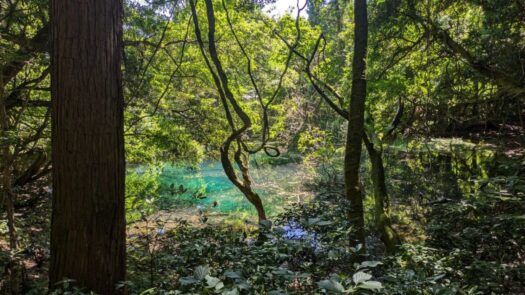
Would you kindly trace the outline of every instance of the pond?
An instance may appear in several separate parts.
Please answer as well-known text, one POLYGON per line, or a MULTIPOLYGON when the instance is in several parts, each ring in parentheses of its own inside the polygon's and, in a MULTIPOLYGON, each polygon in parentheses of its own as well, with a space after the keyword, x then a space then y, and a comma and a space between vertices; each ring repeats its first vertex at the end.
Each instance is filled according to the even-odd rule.
MULTIPOLYGON (((423 212, 429 203, 452 201, 470 197, 484 184, 482 180, 500 172, 496 172, 498 157, 493 146, 472 143, 457 139, 432 139, 425 142, 417 141, 405 141, 395 143, 385 149, 384 156, 388 187, 392 205, 401 211, 405 211, 406 217, 412 219, 423 212)), ((256 213, 253 207, 236 187, 225 176, 220 161, 208 161, 196 167, 187 167, 165 163, 159 170, 156 176, 158 197, 156 203, 161 210, 170 212, 187 213, 194 216, 204 212, 217 216, 227 216, 239 219, 255 219, 256 213)), ((304 202, 313 198, 316 193, 309 190, 313 183, 319 182, 325 172, 322 168, 312 169, 312 165, 305 165, 296 161, 285 161, 278 163, 269 163, 259 164, 253 160, 250 167, 254 188, 260 195, 268 215, 272 217, 281 212, 291 203, 304 202)), ((371 184, 368 176, 370 165, 365 153, 362 166, 363 182, 367 196, 372 194, 371 184)), ((335 190, 342 189, 341 161, 335 157, 326 165, 330 167, 339 166, 335 171, 337 187, 331 187, 335 190)), ((366 208, 372 208, 372 198, 366 198, 366 208)))
POLYGON ((384 156, 386 164, 388 186, 398 201, 402 202, 410 197, 428 202, 439 200, 456 200, 468 197, 477 191, 481 181, 502 172, 496 170, 498 166, 504 159, 498 155, 494 146, 483 144, 476 144, 459 139, 432 139, 425 142, 418 141, 404 142, 398 145, 394 145, 385 151, 384 156))
MULTIPOLYGON (((229 180, 224 173, 221 163, 217 161, 208 161, 196 167, 185 167, 174 165, 164 165, 159 176, 161 197, 164 209, 176 207, 191 207, 218 213, 248 215, 255 216, 256 212, 251 204, 247 201, 243 195, 229 180)), ((309 176, 304 166, 297 163, 289 163, 274 165, 267 164, 257 165, 255 161, 251 166, 250 172, 253 179, 253 186, 262 198, 267 214, 271 216, 281 212, 287 204, 304 201, 312 197, 312 193, 307 190, 304 185, 309 176)))

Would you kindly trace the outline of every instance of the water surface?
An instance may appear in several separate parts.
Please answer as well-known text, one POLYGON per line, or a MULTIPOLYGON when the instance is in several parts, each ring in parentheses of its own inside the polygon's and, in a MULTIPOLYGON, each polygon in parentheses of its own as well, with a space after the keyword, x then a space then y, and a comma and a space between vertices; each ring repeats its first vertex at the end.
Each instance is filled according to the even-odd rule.
MULTIPOLYGON (((166 206, 173 206, 178 207, 182 206, 197 207, 217 212, 226 213, 244 212, 251 214, 255 214, 253 207, 245 198, 241 192, 228 180, 219 161, 208 161, 195 168, 170 165, 165 165, 160 176, 161 194, 166 206), (181 184, 187 192, 171 194, 173 189, 177 190, 181 184)), ((295 202, 301 202, 311 197, 311 193, 305 189, 304 184, 308 177, 303 165, 294 163, 277 165, 251 165, 250 172, 253 179, 253 187, 261 197, 267 213, 271 215, 278 213, 288 204, 295 202)))

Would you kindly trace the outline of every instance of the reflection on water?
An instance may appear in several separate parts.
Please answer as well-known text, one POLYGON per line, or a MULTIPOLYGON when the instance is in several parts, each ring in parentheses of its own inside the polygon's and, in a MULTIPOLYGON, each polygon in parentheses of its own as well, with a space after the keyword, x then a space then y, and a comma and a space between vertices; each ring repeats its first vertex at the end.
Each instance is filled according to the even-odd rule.
MULTIPOLYGON (((430 220, 434 206, 440 204, 467 201, 471 198, 479 198, 479 193, 487 184, 487 180, 496 175, 501 175, 505 172, 498 171, 498 167, 505 159, 499 156, 494 146, 475 144, 456 139, 433 139, 425 142, 418 141, 404 142, 385 149, 384 156, 388 190, 390 197, 391 210, 399 231, 410 237, 418 240, 427 238, 424 227, 430 220)), ((369 178, 365 173, 364 178, 368 196, 372 194, 372 185, 369 178)), ((365 161, 365 171, 370 171, 369 162, 365 161)), ((367 208, 373 208, 371 197, 369 198, 367 208)))
POLYGON ((493 147, 485 145, 478 145, 455 139, 434 139, 424 143, 418 142, 411 142, 401 147, 394 147, 387 150, 384 155, 386 164, 388 184, 394 198, 401 202, 409 197, 428 202, 440 200, 457 200, 468 197, 477 192, 482 184, 481 180, 487 179, 493 174, 496 167, 496 154, 493 147))
MULTIPOLYGON (((388 188, 393 206, 406 206, 408 217, 417 219, 429 204, 436 202, 456 201, 471 197, 484 185, 483 181, 496 173, 498 159, 493 147, 452 139, 433 139, 426 142, 417 141, 403 142, 385 149, 384 156, 388 188)), ((239 190, 227 179, 219 162, 207 162, 195 168, 165 165, 160 176, 160 191, 163 209, 169 210, 186 206, 196 209, 228 214, 244 212, 255 216, 255 211, 239 190), (177 188, 183 184, 185 193, 173 193, 173 187, 177 188)), ((251 171, 255 190, 261 195, 266 211, 271 215, 281 212, 288 203, 302 202, 311 198, 314 193, 309 191, 304 187, 312 181, 313 177, 302 164, 292 163, 277 165, 256 165, 252 162, 251 171)), ((370 168, 369 160, 363 159, 363 180, 369 196, 372 192, 370 180, 367 174, 370 168)))

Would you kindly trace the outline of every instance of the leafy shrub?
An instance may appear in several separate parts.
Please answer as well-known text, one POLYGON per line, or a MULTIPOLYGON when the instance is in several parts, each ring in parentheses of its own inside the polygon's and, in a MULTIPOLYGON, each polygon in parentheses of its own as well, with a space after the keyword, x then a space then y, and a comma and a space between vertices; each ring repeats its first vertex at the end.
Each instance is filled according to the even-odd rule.
POLYGON ((380 262, 368 262, 360 264, 354 264, 356 249, 349 247, 346 239, 348 235, 349 227, 344 216, 344 209, 322 200, 306 205, 298 205, 291 208, 277 218, 274 225, 269 222, 265 222, 255 228, 248 223, 243 229, 230 226, 196 226, 177 219, 171 226, 158 222, 158 228, 139 233, 130 238, 128 269, 131 290, 138 293, 142 290, 149 290, 147 294, 167 294, 168 290, 178 290, 176 294, 257 294, 324 293, 328 294, 341 293, 370 293, 382 289, 381 283, 372 279, 371 271, 380 262), (163 230, 168 227, 172 230, 163 230))

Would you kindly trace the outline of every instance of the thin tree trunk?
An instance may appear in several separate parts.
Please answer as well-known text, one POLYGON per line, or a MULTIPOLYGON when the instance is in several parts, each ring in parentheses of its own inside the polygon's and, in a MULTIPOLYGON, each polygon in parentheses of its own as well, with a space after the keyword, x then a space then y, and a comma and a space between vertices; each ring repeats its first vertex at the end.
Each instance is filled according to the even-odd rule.
POLYGON ((16 250, 17 244, 17 239, 15 226, 14 209, 14 197, 12 191, 12 155, 9 142, 10 141, 8 132, 10 128, 9 119, 6 107, 6 101, 4 95, 4 83, 3 76, 0 72, 0 138, 2 138, 1 155, 0 168, 1 166, 0 177, 0 194, 2 202, 6 211, 10 250, 12 251, 16 250))
POLYGON ((124 183, 125 171, 123 129, 123 96, 121 83, 122 15, 122 2, 115 0, 87 0, 83 1, 51 0, 52 63, 52 154, 53 176, 53 203, 51 233, 50 289, 56 288, 56 284, 66 278, 75 280, 77 286, 102 294, 122 294, 125 290, 116 291, 116 285, 125 279, 125 228, 124 183))
POLYGON ((264 207, 261 199, 259 195, 253 190, 252 185, 252 181, 251 177, 249 173, 249 160, 246 155, 242 153, 242 152, 239 148, 235 155, 235 162, 237 163, 242 175, 243 183, 241 190, 244 194, 248 200, 256 209, 259 223, 262 221, 267 219, 264 207))
POLYGON ((239 149, 235 152, 234 160, 241 172, 241 178, 238 177, 233 166, 229 151, 231 146, 229 140, 226 141, 220 149, 221 159, 221 163, 226 175, 231 182, 243 193, 246 198, 256 209, 259 223, 267 219, 264 207, 260 196, 253 190, 251 177, 249 173, 248 161, 241 158, 246 155, 239 149))
MULTIPOLYGON (((11 147, 11 138, 9 138, 9 133, 11 126, 7 110, 6 97, 4 93, 5 87, 5 83, 3 73, 3 69, 0 72, 0 160, 0 199, 6 212, 7 225, 9 240, 9 249, 12 254, 16 253, 18 245, 18 239, 15 224, 15 208, 14 204, 15 198, 12 188, 13 168, 13 162, 14 156, 11 147)), ((0 288, 0 293, 7 294, 20 294, 23 280, 23 267, 20 261, 16 257, 12 256, 9 262, 2 271, 6 276, 5 280, 6 284, 0 288)))
POLYGON ((366 64, 367 50, 368 28, 366 0, 354 0, 354 11, 355 26, 353 66, 352 67, 353 71, 351 97, 348 115, 348 129, 345 154, 344 165, 345 192, 350 204, 349 217, 352 221, 355 227, 355 232, 350 238, 352 244, 361 244, 365 247, 365 230, 363 200, 363 195, 359 183, 359 172, 362 147, 362 138, 364 130, 364 115, 367 83, 366 82, 366 64))
POLYGON ((215 17, 212 0, 205 0, 208 25, 208 41, 209 59, 204 46, 204 42, 202 38, 196 7, 196 1, 190 0, 190 4, 193 16, 196 37, 198 42, 200 51, 217 88, 231 133, 220 148, 221 161, 224 171, 228 178, 244 195, 249 202, 256 208, 259 222, 267 219, 263 204, 261 198, 252 188, 252 181, 249 171, 248 160, 246 159, 247 151, 244 151, 242 145, 242 137, 246 131, 250 129, 252 124, 248 115, 238 103, 235 98, 229 87, 228 77, 223 67, 218 54, 215 42, 215 17), (237 127, 233 117, 234 114, 238 116, 241 122, 241 126, 237 127), (241 173, 241 177, 238 176, 233 163, 234 161, 241 173), (238 143, 235 151, 231 150, 232 144, 238 143), (232 152, 234 158, 232 161, 231 157, 232 152))
POLYGON ((399 237, 396 231, 393 229, 389 215, 388 205, 389 201, 386 185, 385 173, 381 149, 376 150, 365 134, 363 137, 370 159, 371 167, 371 178, 373 183, 374 193, 374 215, 377 231, 379 232, 380 238, 384 245, 387 254, 391 254, 395 253, 400 243, 399 237))
MULTIPOLYGON (((350 219, 354 221, 357 231, 350 239, 353 244, 360 243, 364 244, 365 236, 364 225, 363 198, 359 183, 359 171, 361 147, 357 138, 362 138, 370 153, 372 168, 372 180, 374 184, 375 210, 382 234, 383 240, 389 253, 398 242, 397 234, 393 231, 388 214, 388 196, 385 183, 384 168, 382 157, 382 151, 376 151, 364 132, 364 104, 366 97, 366 76, 367 27, 366 6, 366 1, 356 2, 355 7, 355 47, 353 69, 352 97, 349 112, 341 107, 343 99, 333 88, 313 75, 310 66, 319 47, 322 35, 318 40, 310 59, 301 54, 281 37, 279 36, 292 51, 307 62, 306 72, 312 85, 331 109, 343 118, 349 121, 351 111, 353 123, 349 124, 345 157, 345 179, 346 195, 351 202, 350 219), (339 106, 329 98, 329 93, 339 100, 339 106), (361 137, 357 132, 363 131, 361 137), (323 84, 322 89, 317 83, 323 84)), ((398 110, 386 134, 390 136, 400 121, 404 108, 400 100, 398 110)))

